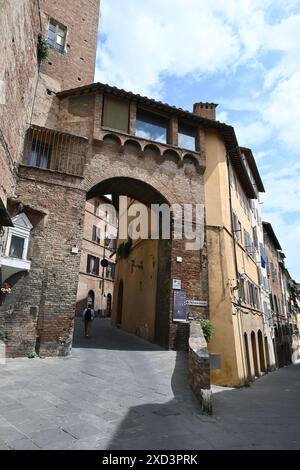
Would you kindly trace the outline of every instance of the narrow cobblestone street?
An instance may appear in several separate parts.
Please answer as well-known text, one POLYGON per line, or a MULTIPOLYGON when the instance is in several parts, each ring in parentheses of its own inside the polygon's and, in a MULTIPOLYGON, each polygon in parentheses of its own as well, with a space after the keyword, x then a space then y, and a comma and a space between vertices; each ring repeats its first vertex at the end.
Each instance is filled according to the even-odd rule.
POLYGON ((161 349, 136 337, 111 327, 109 321, 97 319, 93 325, 92 338, 83 338, 81 321, 78 320, 72 357, 65 358, 27 359, 9 359, 6 365, 0 365, 0 449, 236 449, 300 449, 300 366, 287 367, 262 377, 248 388, 229 390, 215 388, 213 417, 202 415, 187 383, 185 354, 161 349))

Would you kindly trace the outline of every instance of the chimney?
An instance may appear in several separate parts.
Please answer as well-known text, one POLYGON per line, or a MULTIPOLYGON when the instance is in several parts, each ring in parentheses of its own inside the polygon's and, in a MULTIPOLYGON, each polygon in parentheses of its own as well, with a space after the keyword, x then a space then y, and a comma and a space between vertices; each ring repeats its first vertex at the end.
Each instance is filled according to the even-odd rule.
POLYGON ((211 103, 207 103, 199 102, 194 104, 193 109, 193 113, 204 118, 215 120, 216 118, 216 109, 218 105, 219 104, 211 103))

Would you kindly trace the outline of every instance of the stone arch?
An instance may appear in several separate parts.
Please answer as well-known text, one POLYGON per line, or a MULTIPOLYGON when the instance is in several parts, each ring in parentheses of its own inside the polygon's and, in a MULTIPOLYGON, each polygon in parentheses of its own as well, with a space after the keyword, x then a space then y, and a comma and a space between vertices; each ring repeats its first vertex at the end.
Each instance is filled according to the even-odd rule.
POLYGON ((122 144, 121 139, 117 136, 113 134, 107 134, 103 136, 103 143, 110 145, 119 146, 123 145, 122 144))
MULTIPOLYGON (((170 326, 172 320, 171 301, 171 254, 172 240, 159 239, 141 240, 137 243, 132 245, 132 252, 126 260, 119 257, 117 263, 112 313, 112 325, 120 326, 130 333, 137 334, 164 347, 169 347, 170 339, 172 334, 170 326), (137 306, 141 301, 141 296, 146 297, 150 291, 152 295, 143 314, 137 315, 137 306), (138 269, 142 270, 142 277, 137 276, 138 269), (146 285, 142 279, 148 279, 146 285), (130 300, 134 298, 136 304, 130 300)), ((170 207, 170 201, 154 187, 147 182, 129 177, 116 177, 103 180, 92 187, 87 193, 87 199, 111 193, 116 208, 120 202, 117 196, 126 196, 149 207, 152 204, 164 204, 170 207)), ((169 220, 170 228, 172 225, 172 215, 169 220)), ((172 233, 170 229, 171 238, 172 233)))
POLYGON ((91 289, 88 293, 86 304, 88 305, 92 305, 92 308, 94 308, 95 300, 95 292, 92 290, 91 289))
MULTIPOLYGON (((23 311, 26 323, 37 314, 41 320, 37 327, 36 318, 32 324, 32 331, 27 335, 31 338, 25 345, 15 345, 15 352, 33 351, 36 339, 36 332, 40 333, 38 349, 42 355, 67 355, 72 346, 74 307, 76 303, 76 291, 80 266, 80 250, 83 232, 86 196, 91 197, 94 189, 96 196, 100 194, 128 194, 147 203, 159 203, 164 202, 168 204, 204 203, 201 178, 187 179, 183 171, 178 171, 174 179, 167 164, 163 172, 158 164, 149 170, 146 163, 151 158, 140 158, 140 155, 124 153, 120 140, 116 139, 113 132, 105 132, 106 136, 113 136, 113 145, 106 144, 108 137, 102 141, 95 141, 88 147, 83 175, 77 177, 58 174, 49 174, 45 183, 42 176, 39 185, 30 186, 30 201, 38 207, 42 208, 47 217, 47 229, 42 237, 34 237, 34 247, 41 253, 50 246, 54 253, 60 246, 60 258, 54 256, 47 268, 47 282, 43 282, 43 278, 40 274, 38 262, 32 264, 31 272, 25 276, 20 291, 20 301, 16 309, 16 314, 23 311), (54 184, 59 181, 55 191, 49 191, 49 180, 54 184), (49 294, 53 297, 52 302, 43 303, 49 294), (57 205, 57 199, 64 201, 64 204, 57 205), (66 239, 66 243, 61 244, 62 236, 66 239), (31 310, 31 305, 39 307, 31 310), (69 300, 65 306, 65 298, 69 300), (33 291, 38 292, 37 298, 33 291)), ((168 316, 169 335, 166 342, 170 348, 183 344, 188 334, 188 323, 184 332, 179 331, 178 324, 173 322, 172 315, 171 279, 178 279, 178 264, 176 258, 186 254, 185 240, 163 240, 157 259, 161 270, 169 274, 163 276, 160 283, 164 295, 154 301, 162 304, 160 311, 166 309, 168 316), (181 341, 174 341, 180 335, 181 341)), ((185 263, 182 279, 182 288, 190 298, 201 298, 202 293, 206 293, 206 267, 201 264, 200 249, 197 253, 188 253, 188 259, 193 261, 185 263), (203 283, 198 282, 203 271, 203 283)), ((20 185, 18 194, 25 194, 25 188, 20 185)), ((160 154, 158 147, 154 145, 155 152, 160 154)))
POLYGON ((144 151, 145 157, 149 156, 152 157, 157 158, 161 157, 161 152, 158 146, 157 146, 153 144, 149 144, 144 147, 144 151))
POLYGON ((201 172, 199 163, 197 159, 194 155, 188 154, 184 155, 182 162, 186 176, 190 178, 191 177, 199 175, 201 172))
POLYGON ((175 176, 181 163, 181 161, 180 157, 177 152, 176 152, 172 150, 166 150, 163 155, 162 158, 159 168, 160 172, 164 172, 167 170, 171 177, 175 176))
POLYGON ((167 178, 161 178, 162 175, 149 170, 144 163, 146 159, 141 160, 138 156, 132 155, 124 155, 122 158, 122 163, 120 163, 120 156, 111 158, 105 152, 99 151, 92 158, 90 162, 86 167, 85 172, 85 177, 82 183, 82 189, 88 194, 88 198, 94 197, 90 195, 93 189, 100 184, 103 184, 106 189, 103 188, 103 194, 110 194, 111 184, 113 184, 114 190, 118 191, 117 181, 121 184, 120 189, 124 184, 125 180, 130 180, 133 188, 140 184, 147 182, 146 193, 150 186, 154 191, 154 203, 158 200, 162 199, 169 204, 181 202, 189 202, 189 200, 184 201, 180 201, 176 192, 171 189, 167 178), (161 196, 157 198, 157 193, 161 196))
POLYGON ((87 193, 87 200, 101 194, 113 194, 116 196, 126 195, 131 198, 139 201, 145 204, 145 205, 167 203, 169 206, 171 203, 164 191, 163 195, 159 190, 159 189, 151 185, 147 182, 137 179, 129 177, 110 177, 112 178, 105 179, 94 185, 87 193))
POLYGON ((142 149, 142 148, 139 142, 135 140, 131 139, 129 139, 124 142, 124 149, 125 153, 133 153, 138 154, 142 149))
POLYGON ((180 156, 175 150, 167 149, 163 154, 164 162, 165 160, 170 161, 175 163, 178 165, 180 164, 181 160, 180 156))

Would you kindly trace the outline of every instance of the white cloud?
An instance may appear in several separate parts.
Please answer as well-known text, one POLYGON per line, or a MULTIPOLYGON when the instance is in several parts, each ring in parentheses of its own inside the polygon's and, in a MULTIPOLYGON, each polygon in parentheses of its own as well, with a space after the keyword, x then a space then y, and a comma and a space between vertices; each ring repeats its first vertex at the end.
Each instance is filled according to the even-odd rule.
POLYGON ((269 101, 263 111, 263 118, 265 122, 277 132, 277 138, 283 142, 287 146, 289 150, 299 149, 300 145, 300 71, 298 71, 289 78, 285 80, 280 81, 272 93, 269 101))
POLYGON ((198 75, 219 70, 224 70, 238 59, 239 51, 238 39, 232 28, 220 15, 216 14, 216 9, 213 4, 197 0, 154 0, 150 1, 130 0, 102 0, 102 14, 100 24, 100 34, 104 33, 107 38, 105 42, 99 50, 96 78, 138 92, 146 94, 155 94, 161 75, 165 73, 172 74, 180 77, 190 73, 198 75))
POLYGON ((228 120, 228 113, 226 111, 222 111, 217 113, 217 120, 221 122, 227 122, 228 120))
POLYGON ((295 280, 299 282, 300 278, 300 265, 299 261, 300 243, 300 216, 293 222, 287 222, 284 217, 280 214, 276 212, 271 212, 269 213, 264 213, 264 219, 272 224, 283 251, 286 255, 286 259, 285 263, 291 275, 295 280))
POLYGON ((268 149, 270 150, 259 151, 255 153, 255 159, 257 160, 261 160, 272 157, 272 156, 276 154, 276 150, 274 149, 268 149))
POLYGON ((278 157, 279 147, 286 149, 286 158, 292 160, 300 151, 300 43, 299 39, 300 23, 300 0, 126 0, 101 0, 101 17, 99 30, 105 39, 98 51, 96 79, 129 90, 161 99, 165 94, 169 75, 189 79, 200 84, 202 76, 221 77, 230 82, 231 76, 243 66, 243 74, 237 84, 234 97, 221 96, 222 112, 217 115, 219 120, 226 121, 233 110, 234 123, 240 144, 251 148, 257 146, 257 159, 272 164, 270 173, 266 164, 264 182, 267 191, 264 208, 283 244, 295 267, 300 266, 300 221, 286 225, 284 214, 290 213, 295 216, 299 210, 300 168, 291 165, 281 169, 278 157), (259 146, 272 140, 272 150, 260 150, 259 146), (238 120, 236 116, 237 111, 243 117, 238 120))
POLYGON ((271 128, 266 126, 262 122, 257 121, 247 124, 248 123, 237 122, 233 123, 237 136, 239 142, 241 146, 243 146, 251 148, 255 145, 260 145, 266 142, 270 137, 272 132, 271 128))
POLYGON ((300 280, 300 265, 299 261, 300 245, 300 161, 292 165, 288 166, 277 171, 273 169, 264 175, 264 184, 267 192, 262 196, 263 206, 263 214, 264 220, 271 222, 284 252, 287 257, 286 263, 291 275, 300 280))

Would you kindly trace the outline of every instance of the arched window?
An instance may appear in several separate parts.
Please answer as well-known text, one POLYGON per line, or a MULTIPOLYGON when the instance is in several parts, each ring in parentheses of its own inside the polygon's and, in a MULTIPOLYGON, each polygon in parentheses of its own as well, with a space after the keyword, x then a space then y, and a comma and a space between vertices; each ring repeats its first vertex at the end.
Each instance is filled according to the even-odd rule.
POLYGON ((91 305, 93 309, 94 307, 95 295, 93 290, 90 290, 88 294, 87 301, 87 305, 91 305))

